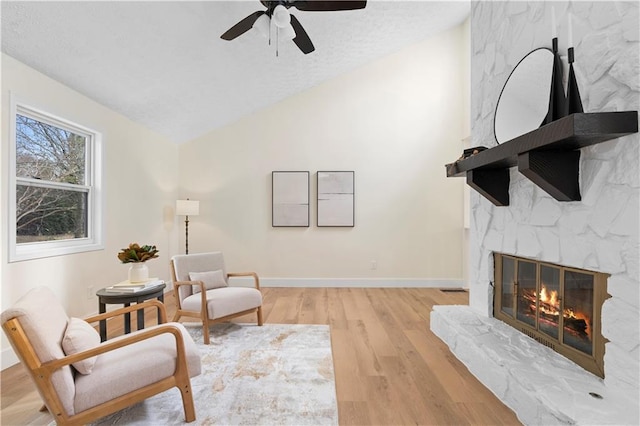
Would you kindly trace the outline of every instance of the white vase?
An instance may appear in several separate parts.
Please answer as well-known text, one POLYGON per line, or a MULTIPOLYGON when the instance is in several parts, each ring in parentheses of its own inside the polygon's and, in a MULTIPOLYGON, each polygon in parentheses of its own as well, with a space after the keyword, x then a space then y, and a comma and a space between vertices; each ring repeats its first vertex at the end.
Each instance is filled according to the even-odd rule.
POLYGON ((149 271, 147 265, 144 263, 132 263, 129 269, 128 274, 128 279, 130 283, 147 281, 149 277, 149 271))

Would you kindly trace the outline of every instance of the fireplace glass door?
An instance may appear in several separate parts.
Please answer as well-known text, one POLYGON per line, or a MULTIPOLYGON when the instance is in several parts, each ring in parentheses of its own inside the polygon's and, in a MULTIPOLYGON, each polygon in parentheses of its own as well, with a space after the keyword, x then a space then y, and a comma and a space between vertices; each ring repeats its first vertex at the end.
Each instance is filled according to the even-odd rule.
POLYGON ((536 285, 537 279, 537 267, 536 263, 519 260, 517 266, 517 297, 516 301, 517 305, 517 319, 533 327, 536 325, 536 315, 538 306, 536 285))
POLYGON ((515 271, 515 259, 504 257, 502 265, 502 275, 503 279, 501 295, 501 311, 510 317, 514 316, 514 300, 515 295, 514 293, 516 280, 515 271))
POLYGON ((495 262, 496 282, 494 306, 494 316, 504 321, 543 344, 572 359, 590 371, 603 378, 603 364, 604 340, 601 336, 599 322, 601 307, 606 295, 606 274, 588 271, 495 253, 494 258, 495 262))
POLYGON ((585 274, 574 271, 565 271, 564 296, 564 316, 563 339, 564 343, 580 351, 590 355, 592 354, 592 340, 591 336, 593 305, 593 295, 594 281, 592 275, 585 274))

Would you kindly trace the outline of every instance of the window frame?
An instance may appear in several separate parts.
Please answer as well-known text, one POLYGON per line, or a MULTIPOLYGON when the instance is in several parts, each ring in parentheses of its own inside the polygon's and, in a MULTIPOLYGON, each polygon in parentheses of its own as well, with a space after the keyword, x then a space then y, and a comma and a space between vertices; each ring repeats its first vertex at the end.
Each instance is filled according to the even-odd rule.
POLYGON ((104 227, 103 154, 102 133, 52 114, 31 105, 11 93, 9 121, 9 156, 8 221, 8 246, 9 262, 13 262, 86 252, 104 249, 104 227), (21 115, 86 137, 85 162, 85 185, 68 184, 63 182, 41 181, 37 179, 18 177, 16 157, 17 153, 17 115, 21 115), (43 241, 17 244, 17 230, 16 213, 17 203, 16 196, 18 185, 25 185, 83 192, 87 194, 87 237, 62 240, 43 241))

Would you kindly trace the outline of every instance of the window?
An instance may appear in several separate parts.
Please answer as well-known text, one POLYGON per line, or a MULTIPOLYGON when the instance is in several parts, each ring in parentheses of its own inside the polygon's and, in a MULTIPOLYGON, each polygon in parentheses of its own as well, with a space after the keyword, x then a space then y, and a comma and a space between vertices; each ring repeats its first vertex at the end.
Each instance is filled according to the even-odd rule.
POLYGON ((11 121, 9 213, 9 246, 10 261, 16 261, 102 249, 101 135, 97 132, 27 106, 12 97, 11 107, 11 121))

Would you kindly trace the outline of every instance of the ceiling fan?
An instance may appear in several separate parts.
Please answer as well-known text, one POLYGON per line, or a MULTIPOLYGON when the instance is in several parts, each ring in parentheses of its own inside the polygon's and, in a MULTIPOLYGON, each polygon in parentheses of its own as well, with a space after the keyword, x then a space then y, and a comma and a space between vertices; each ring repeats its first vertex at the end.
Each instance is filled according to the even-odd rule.
POLYGON ((292 6, 301 11, 318 12, 353 10, 366 8, 366 0, 335 0, 331 1, 315 0, 259 0, 268 10, 255 12, 240 21, 220 36, 225 40, 232 40, 255 27, 266 34, 270 34, 269 29, 271 19, 278 28, 278 34, 282 33, 285 38, 293 39, 293 41, 304 54, 312 53, 315 48, 308 35, 296 17, 288 12, 292 6))

